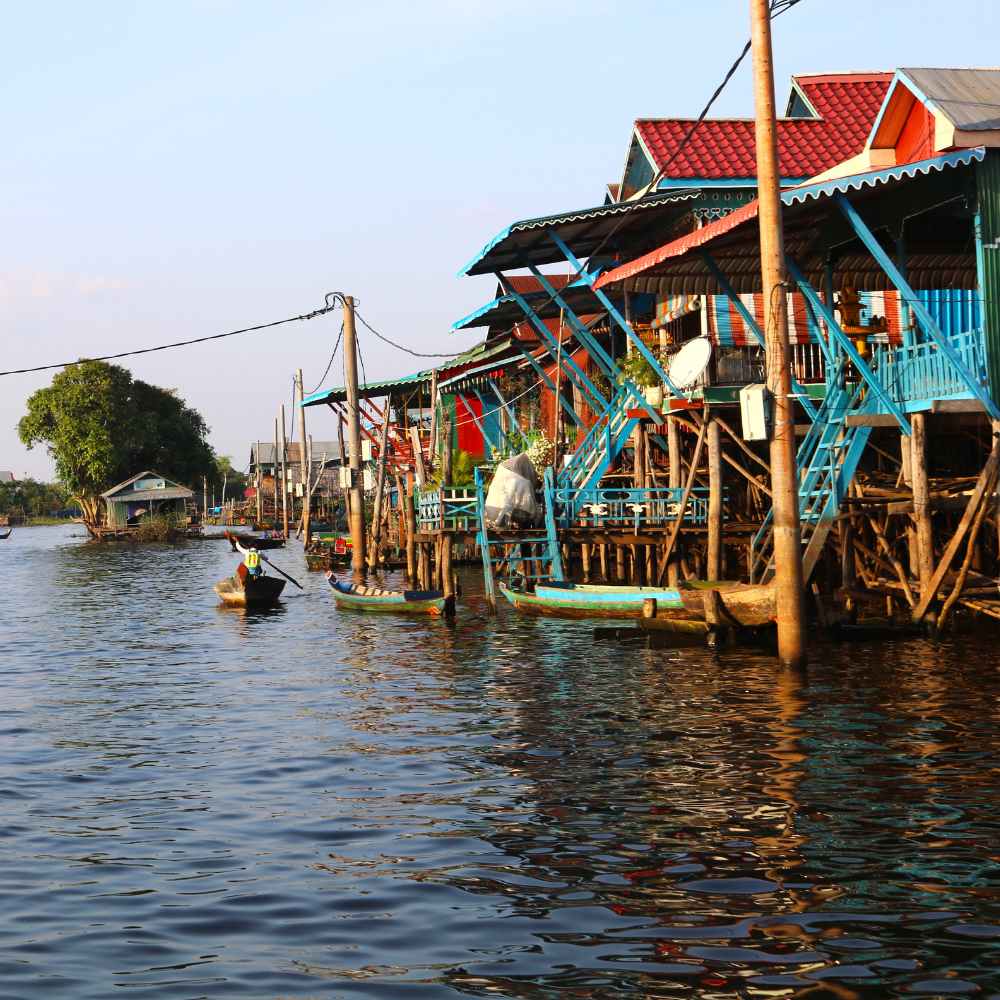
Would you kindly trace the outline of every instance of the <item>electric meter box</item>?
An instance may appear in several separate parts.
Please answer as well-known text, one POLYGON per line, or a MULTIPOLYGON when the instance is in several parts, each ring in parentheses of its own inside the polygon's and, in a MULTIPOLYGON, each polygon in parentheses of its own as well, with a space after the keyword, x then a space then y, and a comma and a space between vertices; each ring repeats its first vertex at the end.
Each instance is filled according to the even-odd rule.
POLYGON ((742 435, 745 441, 761 441, 770 439, 772 426, 772 411, 770 394, 764 384, 751 384, 739 389, 739 397, 742 426, 742 435))

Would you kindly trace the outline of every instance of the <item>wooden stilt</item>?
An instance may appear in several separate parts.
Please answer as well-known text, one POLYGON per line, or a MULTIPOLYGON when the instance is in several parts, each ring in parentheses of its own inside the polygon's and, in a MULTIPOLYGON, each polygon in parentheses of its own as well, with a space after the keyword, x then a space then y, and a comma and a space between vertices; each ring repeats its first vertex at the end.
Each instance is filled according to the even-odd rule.
MULTIPOLYGON (((668 456, 669 460, 668 481, 671 489, 680 489, 682 485, 680 430, 676 419, 667 419, 668 456)), ((667 558, 667 579, 670 587, 676 587, 679 582, 678 562, 674 559, 667 558)))
POLYGON ((591 579, 591 547, 589 543, 583 542, 580 546, 582 570, 584 583, 589 583, 591 579))
POLYGON ((927 470, 926 437, 926 415, 920 411, 911 415, 910 469, 912 482, 917 555, 921 597, 928 593, 934 570, 934 556, 933 531, 927 470))
POLYGON ((713 417, 708 419, 707 439, 709 483, 707 559, 705 573, 707 580, 720 580, 722 575, 723 487, 720 432, 718 420, 713 417))

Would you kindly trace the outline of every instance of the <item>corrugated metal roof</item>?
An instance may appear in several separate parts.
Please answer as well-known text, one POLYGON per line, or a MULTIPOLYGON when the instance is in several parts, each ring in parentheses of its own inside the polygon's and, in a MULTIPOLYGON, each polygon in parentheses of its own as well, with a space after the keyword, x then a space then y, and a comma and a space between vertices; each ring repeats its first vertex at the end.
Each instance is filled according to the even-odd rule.
MULTIPOLYGON (((587 257, 612 233, 617 237, 631 230, 630 241, 635 246, 636 228, 653 226, 666 215, 673 214, 678 204, 699 197, 699 190, 688 189, 683 191, 658 193, 637 201, 609 204, 515 222, 499 233, 459 272, 459 276, 489 273, 532 264, 538 265, 564 261, 564 257, 548 236, 548 230, 558 229, 560 236, 579 258, 587 257)), ((603 247, 612 253, 615 246, 603 247)))
POLYGON ((886 183, 942 171, 950 167, 960 166, 979 161, 985 157, 985 148, 978 147, 944 154, 933 158, 815 183, 801 185, 782 192, 782 200, 785 205, 794 205, 812 199, 819 199, 838 192, 859 191, 866 187, 873 188, 886 183))
MULTIPOLYGON (((386 395, 395 389, 405 387, 416 387, 431 380, 431 370, 426 370, 409 375, 396 378, 369 382, 359 385, 359 397, 364 398, 377 398, 386 395)), ((346 387, 342 386, 316 392, 305 397, 300 406, 312 406, 325 404, 329 402, 340 402, 346 400, 346 387)))
MULTIPOLYGON (((492 329, 509 328, 526 321, 526 317, 518 302, 517 297, 512 295, 501 295, 453 324, 454 331, 483 327, 492 329)), ((604 311, 588 285, 581 279, 571 285, 556 289, 560 296, 576 315, 587 314, 604 311)), ((561 308, 544 290, 519 294, 543 318, 558 318, 561 308)))
POLYGON ((114 502, 127 503, 137 501, 181 499, 191 499, 194 495, 191 490, 181 487, 167 487, 163 489, 153 489, 129 492, 121 496, 106 497, 107 501, 114 502))
MULTIPOLYGON (((326 454, 327 463, 339 463, 341 456, 339 441, 328 441, 314 440, 312 444, 313 450, 312 460, 314 464, 318 464, 326 454)), ((260 441, 260 465, 274 465, 275 457, 275 442, 260 441)), ((300 464, 300 446, 298 442, 289 442, 286 458, 287 462, 294 465, 300 464)), ((257 455, 258 445, 255 441, 251 446, 251 465, 257 465, 257 455)))
MULTIPOLYGON (((597 281, 597 288, 622 284, 628 291, 670 294, 702 294, 722 291, 697 250, 708 246, 738 293, 760 290, 759 246, 751 226, 759 211, 756 200, 710 224, 606 273, 597 281)), ((836 193, 861 192, 971 164, 984 158, 985 150, 981 148, 958 151, 917 162, 783 190, 782 203, 794 212, 785 214, 786 251, 798 261, 811 281, 822 281, 823 261, 816 256, 815 231, 816 217, 805 210, 809 204, 816 204, 836 193)), ((920 287, 967 287, 975 278, 975 263, 972 255, 929 251, 912 253, 908 259, 909 279, 920 287)), ((867 253, 851 253, 839 256, 836 272, 860 290, 878 290, 890 287, 886 277, 867 253)))
POLYGON ((157 495, 162 495, 166 489, 173 488, 183 490, 188 494, 193 495, 191 491, 153 470, 145 470, 117 484, 101 494, 102 498, 109 499, 129 485, 141 479, 149 478, 154 479, 161 479, 171 486, 156 491, 157 495))
POLYGON ((900 68, 899 73, 913 84, 918 97, 947 117, 956 128, 968 131, 982 131, 1000 129, 1000 68, 900 68))

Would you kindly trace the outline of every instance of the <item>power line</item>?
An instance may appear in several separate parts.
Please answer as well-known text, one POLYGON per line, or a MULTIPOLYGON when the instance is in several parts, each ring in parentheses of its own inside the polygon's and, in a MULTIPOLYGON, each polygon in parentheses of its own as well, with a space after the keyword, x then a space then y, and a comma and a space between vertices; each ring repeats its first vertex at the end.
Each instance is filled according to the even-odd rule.
POLYGON ((80 358, 70 361, 27 368, 0 372, 0 377, 10 375, 32 373, 66 367, 90 361, 109 361, 132 356, 140 355, 227 338, 272 328, 293 322, 309 320, 325 314, 336 308, 336 304, 329 304, 329 295, 327 304, 316 310, 284 319, 218 334, 184 340, 156 346, 97 357, 80 358))
POLYGON ((356 309, 355 314, 361 321, 364 326, 378 338, 386 343, 415 357, 430 358, 451 358, 456 357, 456 352, 446 353, 425 353, 415 351, 403 345, 397 343, 380 333, 371 326, 356 309))
POLYGON ((318 384, 308 395, 312 395, 320 389, 324 383, 330 371, 337 354, 338 349, 344 332, 344 325, 342 321, 337 338, 325 370, 318 384))

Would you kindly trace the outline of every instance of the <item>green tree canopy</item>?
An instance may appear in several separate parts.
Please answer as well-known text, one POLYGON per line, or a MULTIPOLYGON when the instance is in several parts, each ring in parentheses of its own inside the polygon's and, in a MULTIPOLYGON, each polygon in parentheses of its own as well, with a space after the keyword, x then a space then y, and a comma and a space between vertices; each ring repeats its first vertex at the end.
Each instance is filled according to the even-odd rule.
POLYGON ((208 429, 201 415, 182 401, 174 392, 132 378, 127 369, 102 362, 84 361, 66 368, 54 377, 51 385, 34 393, 27 402, 27 413, 18 424, 19 437, 28 448, 44 443, 55 462, 58 479, 80 503, 86 520, 93 525, 97 520, 99 494, 117 483, 149 468, 181 483, 195 486, 202 476, 215 474, 214 454, 206 439, 208 429))

